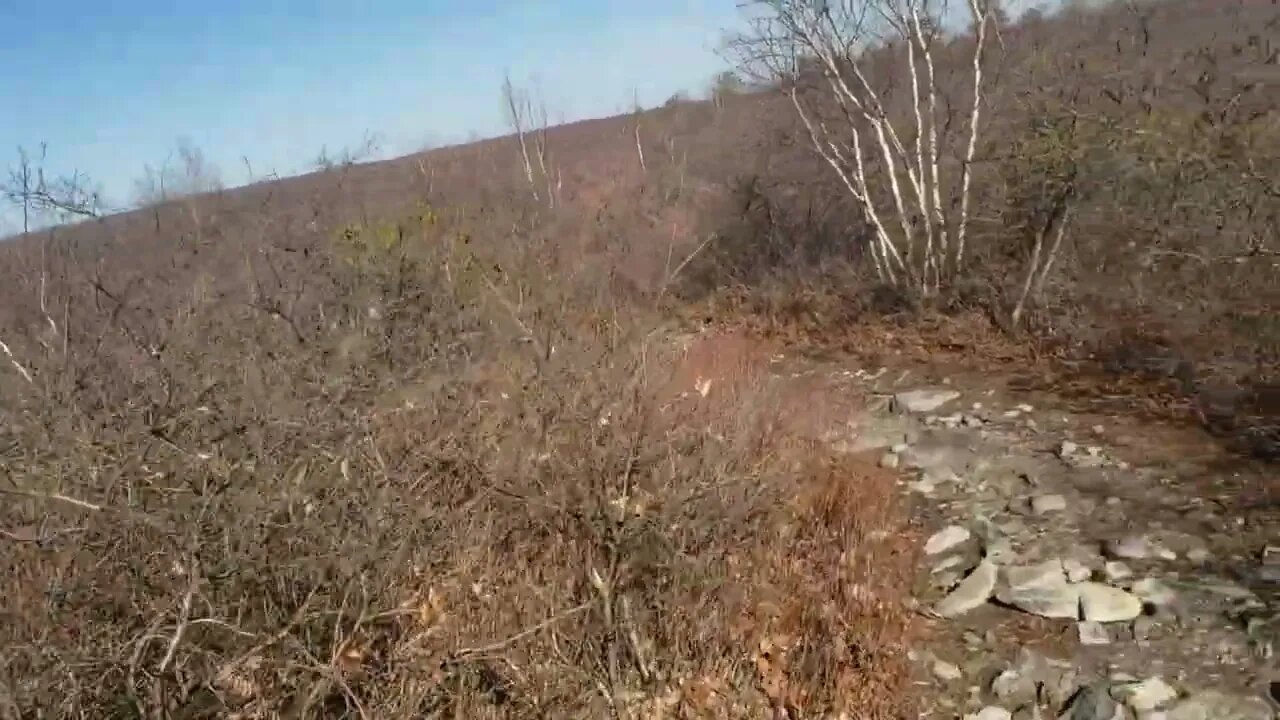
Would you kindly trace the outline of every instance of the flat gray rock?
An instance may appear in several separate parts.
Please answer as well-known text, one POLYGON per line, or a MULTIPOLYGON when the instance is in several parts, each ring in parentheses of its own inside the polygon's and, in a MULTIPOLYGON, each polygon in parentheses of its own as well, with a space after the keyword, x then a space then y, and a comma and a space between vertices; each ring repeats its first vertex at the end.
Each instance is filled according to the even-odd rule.
POLYGON ((998 575, 997 567, 989 561, 984 560, 950 593, 937 604, 934 609, 937 614, 943 617, 956 617, 979 607, 988 601, 994 592, 998 575))
POLYGON ((1176 704, 1167 714, 1167 720, 1274 720, 1275 714, 1262 698, 1236 696, 1210 690, 1198 693, 1176 704))
POLYGON ((1115 694, 1128 706, 1139 713, 1145 713, 1168 705, 1178 698, 1178 692, 1159 677, 1150 677, 1139 682, 1119 688, 1115 694))
POLYGON ((1128 578, 1133 575, 1133 571, 1123 562, 1116 560, 1114 561, 1107 561, 1104 566, 1104 573, 1107 579, 1112 582, 1117 582, 1128 578))
POLYGON ((1079 614, 1079 595, 1075 587, 1068 582, 1061 560, 1055 559, 1031 566, 1006 568, 1004 574, 1005 585, 996 596, 1000 601, 1029 613, 1048 618, 1077 618, 1079 614))
POLYGON ((1031 501, 1031 509, 1036 515, 1041 515, 1065 511, 1067 508, 1067 502, 1064 496, 1060 494, 1049 494, 1035 497, 1031 501))
POLYGON ((1144 536, 1134 535, 1106 543, 1104 548, 1107 555, 1113 558, 1135 560, 1148 558, 1154 554, 1154 550, 1149 540, 1144 536))
POLYGON ((1002 702, 1014 706, 1021 705, 1035 700, 1038 682, 1032 668, 1009 668, 1004 671, 993 680, 990 688, 993 695, 1002 702))
POLYGON ((967 541, 971 536, 970 530, 958 525, 951 525, 933 534, 925 543, 924 549, 925 555, 936 555, 952 549, 967 541))
POLYGON ((894 397, 895 406, 911 413, 928 413, 936 410, 944 405, 961 397, 958 391, 947 389, 918 389, 896 393, 894 397))
POLYGON ((959 667, 951 663, 938 659, 933 662, 931 670, 940 681, 949 682, 957 680, 963 677, 963 673, 959 667))
POLYGON ((942 573, 949 570, 956 568, 963 564, 964 559, 957 555, 951 555, 940 561, 931 571, 934 574, 942 573))
POLYGON ((1086 582, 1076 585, 1079 593, 1081 613, 1085 621, 1104 622, 1132 621, 1143 613, 1143 605, 1140 599, 1127 591, 1098 582, 1086 582))
POLYGON ((936 484, 942 484, 948 480, 962 480, 960 472, 966 469, 974 459, 974 453, 971 449, 939 444, 930 445, 913 445, 901 454, 901 467, 919 469, 931 475, 936 484))
POLYGON ((1160 607, 1172 605, 1177 600, 1177 592, 1157 578, 1145 578, 1133 583, 1129 591, 1144 602, 1160 607))

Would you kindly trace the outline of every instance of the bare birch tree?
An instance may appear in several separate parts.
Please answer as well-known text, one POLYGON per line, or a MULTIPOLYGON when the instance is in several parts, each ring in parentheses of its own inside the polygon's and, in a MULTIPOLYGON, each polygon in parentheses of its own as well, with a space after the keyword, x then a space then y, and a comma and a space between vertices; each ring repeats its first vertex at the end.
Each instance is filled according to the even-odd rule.
POLYGON ((552 209, 556 208, 561 182, 558 168, 553 168, 551 160, 548 139, 548 129, 550 124, 546 102, 540 92, 536 104, 531 97, 528 106, 531 113, 534 126, 535 142, 535 149, 539 167, 546 189, 548 206, 552 209))
POLYGON ((992 0, 965 0, 973 29, 967 65, 972 94, 966 100, 967 118, 960 124, 940 109, 937 66, 946 9, 945 0, 756 0, 750 30, 731 45, 748 72, 780 84, 790 98, 816 150, 860 208, 872 233, 868 254, 881 280, 928 296, 934 294, 963 269, 971 214, 972 166, 982 125, 988 38, 995 16, 992 0), (908 113, 892 113, 885 87, 904 87, 911 94, 908 113), (906 62, 874 65, 869 61, 875 51, 904 53, 906 62), (944 148, 950 127, 960 127, 956 148, 945 162, 944 148))
POLYGON ((540 201, 539 183, 535 175, 534 157, 537 162, 537 174, 541 175, 542 184, 546 192, 548 206, 552 209, 556 208, 561 181, 559 172, 552 163, 548 141, 549 116, 545 100, 540 92, 536 98, 528 91, 515 87, 508 74, 504 79, 502 90, 504 111, 518 141, 524 173, 535 201, 540 201), (529 139, 531 135, 533 140, 533 153, 531 157, 529 139))
POLYGON ((632 110, 631 108, 633 123, 633 133, 640 166, 642 172, 647 172, 647 167, 641 137, 641 126, 643 111, 638 98, 638 92, 633 90, 632 110))
POLYGON ((530 112, 530 105, 527 93, 516 88, 512 82, 510 76, 505 75, 502 89, 503 101, 508 121, 515 131, 518 141, 525 175, 535 199, 539 198, 534 176, 534 171, 529 152, 526 136, 530 112))

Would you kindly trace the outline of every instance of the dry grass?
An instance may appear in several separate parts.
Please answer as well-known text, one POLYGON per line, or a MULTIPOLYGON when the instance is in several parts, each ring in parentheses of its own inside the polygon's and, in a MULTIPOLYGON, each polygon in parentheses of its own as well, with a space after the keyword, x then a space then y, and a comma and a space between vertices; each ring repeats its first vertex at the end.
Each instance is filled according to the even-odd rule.
MULTIPOLYGON (((733 717, 906 716, 911 703, 903 663, 913 624, 906 593, 914 560, 892 476, 862 461, 833 459, 815 445, 806 391, 769 373, 772 348, 745 335, 702 334, 690 347, 654 304, 661 287, 619 294, 614 250, 596 240, 631 225, 643 202, 606 221, 573 205, 547 216, 509 187, 506 206, 426 206, 345 226, 351 185, 345 180, 316 190, 309 222, 274 204, 215 215, 197 199, 185 207, 201 235, 148 256, 153 267, 136 269, 107 249, 55 236, 44 266, 28 253, 4 328, 34 381, 6 372, 0 385, 4 603, 0 647, 0 717, 733 717), (48 301, 37 301, 42 267, 48 301)), ((672 219, 685 212, 667 195, 656 206, 672 219)))

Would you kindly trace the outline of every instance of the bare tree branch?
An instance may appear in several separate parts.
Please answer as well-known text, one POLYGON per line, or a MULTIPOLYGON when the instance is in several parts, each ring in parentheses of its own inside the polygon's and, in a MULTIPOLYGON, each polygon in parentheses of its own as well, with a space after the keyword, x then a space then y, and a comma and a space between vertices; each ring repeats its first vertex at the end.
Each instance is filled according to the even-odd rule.
POLYGON ((957 168, 956 197, 944 198, 942 147, 952 125, 952 108, 940 107, 936 57, 946 4, 924 0, 756 0, 750 31, 730 43, 745 73, 769 77, 787 91, 817 153, 830 165, 874 231, 869 254, 881 279, 927 296, 937 294, 961 269, 971 212, 972 170, 982 123, 982 105, 988 90, 984 81, 988 27, 992 20, 991 0, 967 0, 973 21, 972 53, 969 62, 973 91, 963 140, 955 140, 964 150, 949 167, 957 168), (894 96, 894 87, 907 87, 908 108, 894 96), (812 81, 821 76, 821 90, 812 81))
POLYGON ((525 175, 535 199, 539 198, 534 178, 533 169, 526 140, 526 127, 530 110, 528 95, 520 91, 513 85, 509 73, 504 78, 502 89, 503 100, 509 121, 515 130, 519 144, 525 175))

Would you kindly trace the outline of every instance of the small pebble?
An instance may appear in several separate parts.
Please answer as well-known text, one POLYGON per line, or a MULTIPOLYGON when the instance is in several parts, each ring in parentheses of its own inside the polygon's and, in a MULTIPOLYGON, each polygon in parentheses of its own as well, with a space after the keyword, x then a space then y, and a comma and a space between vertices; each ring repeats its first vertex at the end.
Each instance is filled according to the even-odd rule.
POLYGON ((934 675, 940 680, 947 682, 955 681, 963 677, 963 674, 959 667, 951 663, 946 662, 942 660, 935 660, 932 669, 934 675))

